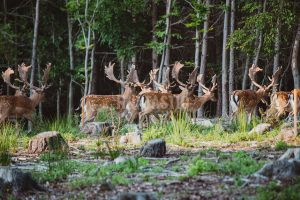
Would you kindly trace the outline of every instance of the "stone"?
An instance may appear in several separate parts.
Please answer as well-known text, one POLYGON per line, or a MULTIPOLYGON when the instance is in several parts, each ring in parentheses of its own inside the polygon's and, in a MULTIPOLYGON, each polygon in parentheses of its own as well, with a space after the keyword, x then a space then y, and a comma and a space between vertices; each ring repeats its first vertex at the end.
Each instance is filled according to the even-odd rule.
POLYGON ((143 193, 139 192, 137 193, 130 192, 126 193, 123 193, 119 195, 118 194, 117 200, 157 200, 157 199, 153 194, 147 193, 143 193))
POLYGON ((277 140, 290 141, 295 139, 296 135, 294 133, 294 129, 292 128, 283 128, 283 130, 282 128, 276 137, 277 140))
POLYGON ((300 177, 300 148, 296 148, 294 149, 289 149, 277 160, 272 163, 268 163, 264 165, 261 169, 254 174, 256 176, 260 176, 270 178, 287 181, 288 180, 295 180, 299 175, 300 177))
POLYGON ((131 157, 125 156, 120 156, 116 158, 115 157, 114 162, 115 164, 119 164, 127 162, 127 161, 136 162, 136 159, 134 157, 130 156, 131 157))
POLYGON ((50 131, 46 132, 43 132, 38 134, 31 139, 29 143, 28 149, 28 153, 41 153, 47 151, 67 151, 68 149, 68 145, 65 141, 64 139, 58 132, 54 131, 50 131))
POLYGON ((210 121, 212 120, 207 119, 199 118, 198 117, 194 123, 201 126, 209 128, 209 127, 213 127, 215 125, 210 121))
POLYGON ((113 128, 111 123, 105 122, 87 122, 89 123, 85 123, 83 127, 80 131, 83 133, 93 135, 99 136, 100 135, 111 136, 113 131, 113 128))
POLYGON ((249 134, 258 133, 258 134, 262 134, 266 132, 271 130, 272 126, 271 124, 267 123, 261 123, 263 124, 259 124, 250 131, 249 134))
POLYGON ((36 182, 32 177, 30 173, 25 173, 18 169, 15 169, 7 166, 5 167, 0 167, 0 199, 2 194, 6 195, 6 193, 11 194, 11 191, 15 196, 17 195, 25 192, 34 191, 45 191, 45 189, 36 182))
POLYGON ((141 147, 140 152, 141 156, 148 157, 163 157, 166 153, 166 142, 162 139, 155 139, 153 140, 147 141, 143 147, 141 147))
POLYGON ((112 191, 114 190, 114 187, 111 182, 109 182, 105 181, 101 183, 99 188, 101 192, 112 191))
POLYGON ((141 138, 141 134, 138 132, 133 132, 129 133, 125 133, 127 134, 122 136, 120 138, 120 144, 122 145, 126 145, 130 144, 133 145, 137 145, 141 144, 142 140, 141 138))

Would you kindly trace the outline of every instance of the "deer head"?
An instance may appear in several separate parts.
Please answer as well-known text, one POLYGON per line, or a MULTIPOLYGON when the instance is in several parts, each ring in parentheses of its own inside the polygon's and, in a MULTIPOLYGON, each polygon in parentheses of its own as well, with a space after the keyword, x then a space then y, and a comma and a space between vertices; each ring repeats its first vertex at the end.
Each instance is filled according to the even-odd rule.
POLYGON ((157 82, 157 73, 159 70, 160 69, 155 69, 151 70, 150 75, 149 73, 150 78, 153 82, 155 87, 158 88, 159 91, 163 93, 170 93, 170 88, 174 86, 171 84, 169 76, 170 76, 170 69, 168 66, 165 72, 163 80, 164 80, 162 84, 161 84, 157 82))
POLYGON ((217 99, 215 93, 215 92, 217 88, 217 78, 215 74, 212 78, 212 82, 211 80, 212 86, 209 88, 207 88, 203 83, 202 85, 203 74, 201 74, 197 76, 197 81, 201 87, 204 94, 204 95, 209 97, 211 101, 217 101, 217 99))
POLYGON ((199 67, 195 68, 189 75, 189 77, 187 83, 185 84, 179 80, 179 74, 180 70, 185 66, 179 62, 175 62, 175 63, 172 70, 172 77, 176 80, 179 85, 179 89, 180 88, 182 92, 180 93, 183 95, 189 96, 193 94, 195 86, 196 86, 196 81, 197 73, 199 69, 199 67))
POLYGON ((270 84, 268 85, 262 85, 258 84, 255 80, 255 74, 260 71, 262 71, 262 69, 257 66, 256 66, 253 64, 251 68, 249 70, 249 74, 248 74, 250 79, 254 85, 258 87, 258 90, 256 92, 262 96, 263 96, 268 93, 270 89, 274 86, 275 86, 280 74, 282 73, 282 67, 278 68, 276 72, 272 75, 272 78, 268 77, 269 81, 270 79, 270 84))

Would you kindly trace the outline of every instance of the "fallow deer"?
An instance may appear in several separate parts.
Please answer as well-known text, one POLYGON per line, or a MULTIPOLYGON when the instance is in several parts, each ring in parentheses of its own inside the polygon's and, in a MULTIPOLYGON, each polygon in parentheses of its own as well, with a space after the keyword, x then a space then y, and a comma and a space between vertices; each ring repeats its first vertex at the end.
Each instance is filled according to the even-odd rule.
POLYGON ((292 112, 292 109, 289 100, 290 92, 281 91, 273 93, 270 98, 271 100, 270 108, 266 111, 266 118, 269 119, 270 117, 274 117, 277 119, 282 118, 280 117, 285 116, 291 112, 292 112))
POLYGON ((255 110, 258 103, 263 100, 263 98, 267 95, 269 91, 275 84, 282 70, 281 66, 272 76, 272 78, 269 78, 270 82, 269 86, 261 85, 256 82, 254 77, 257 72, 262 71, 262 69, 258 67, 253 64, 251 68, 250 67, 248 76, 249 75, 250 79, 254 85, 258 87, 258 90, 250 90, 252 89, 244 90, 237 90, 233 91, 230 97, 230 103, 233 113, 232 112, 232 117, 236 115, 237 113, 241 111, 245 111, 248 116, 248 118, 247 122, 250 123, 252 116, 252 115, 255 110))
POLYGON ((195 86, 196 79, 198 67, 197 69, 196 67, 190 75, 186 85, 179 80, 178 75, 181 69, 184 65, 179 62, 176 62, 173 67, 172 72, 172 77, 181 85, 179 86, 182 91, 180 94, 176 94, 157 92, 150 92, 140 95, 138 103, 139 111, 140 109, 139 116, 139 127, 141 128, 143 122, 145 118, 151 114, 155 115, 158 114, 167 113, 169 114, 170 112, 182 109, 182 103, 188 98, 192 97, 195 86))
POLYGON ((32 116, 35 110, 35 107, 43 100, 45 88, 46 90, 49 86, 48 83, 48 79, 51 67, 51 64, 49 63, 44 71, 44 74, 42 78, 42 87, 37 87, 29 84, 27 80, 28 74, 28 69, 31 67, 24 64, 18 67, 18 69, 20 78, 23 83, 23 87, 18 87, 12 84, 10 80, 10 76, 15 72, 9 67, 5 72, 1 73, 5 83, 18 91, 24 91, 24 88, 29 88, 33 89, 32 96, 28 97, 20 93, 14 96, 0 96, 0 124, 6 119, 10 117, 22 118, 23 117, 32 122, 33 122, 32 116))
POLYGON ((114 65, 116 65, 110 62, 108 66, 109 67, 105 66, 105 73, 108 79, 112 80, 115 82, 119 83, 124 89, 124 90, 123 94, 117 95, 90 95, 84 96, 81 100, 81 106, 82 110, 81 117, 81 126, 83 126, 86 122, 91 121, 96 117, 97 113, 100 108, 111 108, 115 109, 119 116, 119 122, 121 117, 121 116, 125 108, 126 102, 128 102, 131 98, 135 91, 134 79, 135 69, 134 67, 131 67, 126 81, 118 80, 114 75, 114 65))
POLYGON ((184 111, 191 113, 193 119, 196 119, 196 114, 197 110, 201 108, 206 102, 211 101, 217 101, 216 94, 215 96, 215 91, 217 88, 217 78, 215 74, 212 78, 212 86, 209 88, 202 84, 202 74, 197 76, 197 81, 200 85, 203 91, 204 95, 200 96, 195 96, 195 94, 193 98, 186 98, 182 105, 184 111))

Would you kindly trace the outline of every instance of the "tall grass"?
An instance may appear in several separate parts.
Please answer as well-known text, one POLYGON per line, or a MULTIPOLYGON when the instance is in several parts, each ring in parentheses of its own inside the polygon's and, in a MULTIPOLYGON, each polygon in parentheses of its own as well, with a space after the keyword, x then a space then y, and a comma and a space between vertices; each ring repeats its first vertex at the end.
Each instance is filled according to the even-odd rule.
POLYGON ((15 150, 16 150, 17 144, 17 140, 18 136, 17 135, 17 131, 14 126, 14 125, 7 123, 9 124, 1 124, 0 127, 0 165, 9 165, 10 163, 11 152, 15 150))

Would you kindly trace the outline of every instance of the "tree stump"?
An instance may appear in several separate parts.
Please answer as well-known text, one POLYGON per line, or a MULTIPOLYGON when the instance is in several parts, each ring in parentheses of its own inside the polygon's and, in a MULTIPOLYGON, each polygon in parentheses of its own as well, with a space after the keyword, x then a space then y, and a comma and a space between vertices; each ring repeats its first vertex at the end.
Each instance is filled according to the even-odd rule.
POLYGON ((68 145, 63 138, 58 132, 54 131, 50 131, 46 132, 40 133, 30 140, 28 149, 28 153, 41 153, 47 151, 67 151, 68 149, 68 145))
POLYGON ((86 133, 84 134, 89 134, 98 136, 102 135, 111 136, 113 131, 113 128, 111 123, 105 122, 89 122, 83 125, 85 126, 82 129, 81 127, 81 132, 86 133))
POLYGON ((148 157, 163 157, 166 153, 166 144, 164 140, 162 139, 156 139, 146 142, 146 143, 142 148, 141 146, 140 152, 141 156, 148 157))
POLYGON ((45 191, 45 188, 44 188, 37 183, 32 177, 30 173, 25 173, 18 169, 13 169, 10 167, 0 167, 0 199, 4 198, 7 194, 11 194, 12 193, 16 196, 22 193, 30 191, 45 191))

